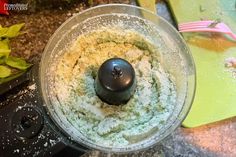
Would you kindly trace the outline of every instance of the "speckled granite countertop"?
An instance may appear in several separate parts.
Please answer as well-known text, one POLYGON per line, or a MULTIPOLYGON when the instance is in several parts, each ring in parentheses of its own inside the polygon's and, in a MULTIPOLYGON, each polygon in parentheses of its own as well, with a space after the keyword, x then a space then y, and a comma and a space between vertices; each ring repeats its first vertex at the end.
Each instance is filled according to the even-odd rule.
MULTIPOLYGON (((143 152, 141 152, 129 155, 130 156, 137 156, 150 157, 165 156, 169 157, 176 156, 180 157, 184 156, 189 157, 207 156, 212 157, 232 156, 232 157, 236 156, 236 118, 232 118, 227 120, 211 124, 196 128, 189 129, 185 128, 181 128, 177 129, 174 133, 162 142, 161 144, 143 152)), ((0 24, 4 26, 8 26, 16 23, 25 22, 26 24, 24 30, 25 30, 25 34, 13 39, 11 45, 13 50, 12 54, 16 56, 20 56, 26 58, 29 62, 36 63, 40 62, 41 55, 46 44, 48 40, 55 30, 67 19, 75 13, 88 8, 84 3, 78 3, 68 8, 45 9, 32 13, 13 13, 9 16, 0 16, 0 24)), ((171 21, 171 19, 165 3, 161 2, 158 2, 158 14, 165 17, 167 20, 171 21)), ((129 0, 97 0, 95 5, 105 3, 130 3, 129 0)), ((89 156, 106 156, 108 155, 97 152, 91 152, 89 156)))

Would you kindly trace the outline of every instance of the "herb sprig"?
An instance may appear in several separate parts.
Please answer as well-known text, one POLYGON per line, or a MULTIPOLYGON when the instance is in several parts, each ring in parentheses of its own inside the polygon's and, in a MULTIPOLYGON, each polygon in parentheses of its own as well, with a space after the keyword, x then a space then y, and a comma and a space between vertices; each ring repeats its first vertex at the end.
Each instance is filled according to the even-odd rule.
POLYGON ((10 39, 15 37, 21 34, 21 32, 20 31, 25 24, 23 23, 19 23, 21 24, 16 24, 9 27, 2 27, 0 24, 0 79, 3 79, 8 77, 14 75, 14 72, 12 71, 16 71, 21 72, 29 68, 32 64, 27 63, 24 59, 16 57, 10 56, 11 51, 10 44, 10 39))

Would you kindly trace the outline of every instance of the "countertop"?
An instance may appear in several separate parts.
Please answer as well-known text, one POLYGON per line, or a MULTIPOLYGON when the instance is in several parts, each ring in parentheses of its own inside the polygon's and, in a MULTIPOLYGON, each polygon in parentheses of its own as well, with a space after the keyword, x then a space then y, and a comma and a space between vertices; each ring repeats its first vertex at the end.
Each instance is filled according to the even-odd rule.
MULTIPOLYGON (((188 157, 209 156, 209 157, 236 156, 236 117, 196 128, 185 128, 181 127, 168 137, 160 144, 152 148, 142 152, 138 152, 134 154, 130 154, 129 156, 157 157, 158 156, 176 156, 180 157, 184 156, 188 157)), ((44 8, 34 12, 14 12, 9 15, 11 16, 0 16, 0 24, 3 26, 9 26, 18 23, 25 22, 24 34, 16 38, 11 41, 12 55, 16 56, 20 56, 32 63, 37 63, 40 61, 41 55, 46 44, 52 34, 63 22, 74 14, 88 8, 87 4, 78 2, 73 5, 65 8, 59 7, 51 9, 44 8)), ((170 15, 170 13, 166 5, 163 1, 158 1, 158 14, 162 16, 174 24, 170 15)), ((129 4, 130 0, 97 0, 93 5, 108 3, 124 3, 129 4)), ((105 156, 107 155, 97 152, 91 152, 90 156, 105 156)))

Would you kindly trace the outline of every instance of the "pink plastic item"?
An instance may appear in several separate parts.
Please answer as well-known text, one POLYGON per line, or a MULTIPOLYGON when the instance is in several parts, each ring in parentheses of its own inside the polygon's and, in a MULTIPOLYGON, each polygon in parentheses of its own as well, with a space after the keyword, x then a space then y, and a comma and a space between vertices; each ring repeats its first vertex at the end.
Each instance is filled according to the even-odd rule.
POLYGON ((236 34, 234 34, 230 28, 225 24, 221 22, 215 21, 194 21, 196 22, 191 22, 179 24, 178 26, 179 32, 217 32, 227 34, 232 37, 232 38, 236 40, 236 34))

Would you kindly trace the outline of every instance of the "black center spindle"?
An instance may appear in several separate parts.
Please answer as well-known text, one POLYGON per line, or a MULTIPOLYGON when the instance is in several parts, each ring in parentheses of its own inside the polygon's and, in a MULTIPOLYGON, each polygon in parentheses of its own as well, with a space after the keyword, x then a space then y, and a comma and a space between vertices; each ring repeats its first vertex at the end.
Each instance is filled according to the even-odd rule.
POLYGON ((95 85, 95 89, 97 94, 100 98, 102 100, 108 103, 108 104, 117 105, 123 104, 127 102, 130 98, 134 92, 136 84, 135 76, 135 72, 131 64, 125 60, 120 58, 112 58, 107 60, 99 67, 98 74, 96 78, 95 85))

